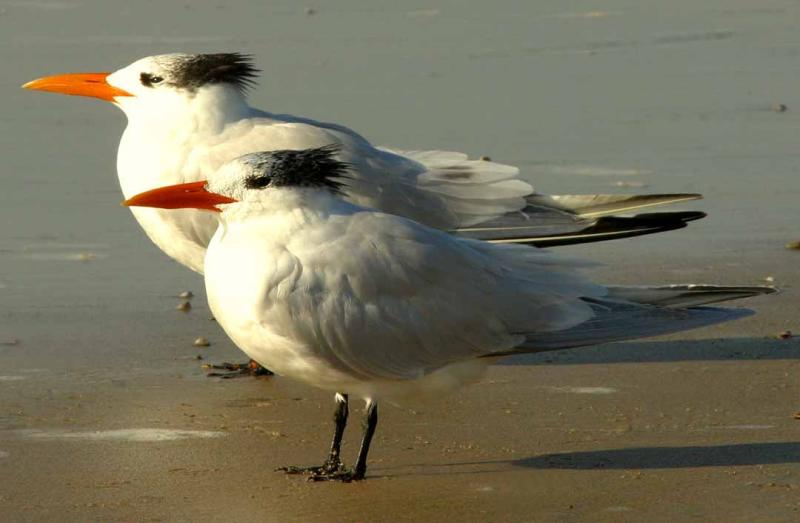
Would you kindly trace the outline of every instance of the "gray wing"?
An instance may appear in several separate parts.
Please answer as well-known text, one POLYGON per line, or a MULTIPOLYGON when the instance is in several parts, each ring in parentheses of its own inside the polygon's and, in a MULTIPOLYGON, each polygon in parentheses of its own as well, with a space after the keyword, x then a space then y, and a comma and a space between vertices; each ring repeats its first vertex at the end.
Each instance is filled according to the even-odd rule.
POLYGON ((522 243, 544 247, 585 243, 632 237, 683 228, 691 221, 706 217, 703 212, 664 212, 619 216, 646 208, 700 199, 701 195, 692 193, 636 195, 560 195, 528 194, 522 201, 517 169, 494 162, 467 160, 465 155, 435 151, 393 152, 420 164, 424 172, 417 177, 419 188, 426 192, 433 192, 444 199, 446 208, 456 212, 458 227, 454 232, 464 237, 500 243, 522 243), (503 209, 507 212, 492 216, 503 209))
MULTIPOLYGON (((519 178, 519 168, 490 161, 470 160, 465 154, 445 151, 396 151, 374 147, 361 136, 345 127, 288 116, 257 113, 254 117, 230 126, 219 136, 219 140, 193 152, 184 171, 188 173, 197 172, 199 180, 207 166, 219 165, 241 154, 262 150, 309 148, 337 144, 341 147, 340 159, 352 167, 345 184, 347 199, 359 205, 406 217, 427 225, 471 238, 508 243, 525 243, 541 246, 553 246, 629 237, 682 228, 690 221, 702 217, 703 213, 656 213, 626 217, 613 215, 653 206, 699 198, 696 194, 658 195, 625 195, 549 196, 534 193, 532 186, 519 178)), ((212 235, 215 226, 202 229, 206 236, 212 235)))
POLYGON ((557 332, 535 333, 526 335, 526 341, 514 350, 505 352, 500 355, 541 352, 566 349, 661 335, 693 329, 738 319, 752 315, 753 311, 746 309, 730 309, 702 307, 679 309, 593 299, 588 299, 596 316, 577 326, 557 332))
POLYGON ((271 264, 288 268, 279 272, 297 276, 289 282, 270 274, 262 303, 253 308, 262 312, 259 322, 288 339, 301 340, 303 345, 336 368, 350 375, 389 379, 414 378, 451 363, 472 359, 491 352, 510 350, 526 340, 523 332, 543 332, 567 329, 592 318, 593 310, 583 296, 605 296, 605 288, 593 283, 576 270, 581 263, 537 249, 464 240, 395 216, 363 210, 348 215, 341 209, 324 222, 292 235, 280 260, 271 264))

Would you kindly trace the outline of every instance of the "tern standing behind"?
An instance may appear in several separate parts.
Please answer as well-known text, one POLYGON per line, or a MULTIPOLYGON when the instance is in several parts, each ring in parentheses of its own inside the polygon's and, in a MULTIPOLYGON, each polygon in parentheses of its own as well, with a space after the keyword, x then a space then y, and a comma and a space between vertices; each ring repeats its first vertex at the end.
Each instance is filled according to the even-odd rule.
POLYGON ((363 480, 369 447, 377 424, 379 400, 438 394, 479 378, 490 363, 504 355, 575 347, 686 330, 746 316, 751 311, 702 307, 670 308, 652 303, 695 304, 769 292, 773 289, 704 287, 697 289, 610 288, 591 282, 576 270, 582 263, 557 257, 539 249, 460 238, 403 218, 347 202, 343 197, 351 181, 349 166, 338 158, 338 145, 302 151, 287 150, 250 154, 228 163, 208 180, 155 189, 128 199, 127 205, 173 209, 189 208, 210 211, 219 224, 205 257, 205 279, 210 307, 223 329, 251 358, 283 375, 337 393, 336 429, 329 457, 321 467, 286 467, 286 472, 308 472, 313 480, 363 480), (355 467, 347 470, 340 460, 340 445, 347 418, 349 394, 367 400, 365 431, 355 467))
MULTIPOLYGON (((339 145, 341 158, 350 163, 350 182, 341 195, 350 202, 406 217, 437 228, 476 238, 505 242, 526 242, 541 246, 570 244, 629 237, 682 228, 690 221, 705 216, 700 212, 647 213, 626 218, 615 215, 653 206, 695 199, 701 196, 690 194, 548 196, 534 193, 532 186, 518 178, 518 168, 489 161, 468 160, 465 154, 440 151, 396 151, 375 147, 359 134, 343 126, 290 115, 269 113, 250 107, 244 95, 258 73, 247 56, 236 53, 169 54, 146 57, 112 73, 82 73, 46 77, 24 84, 29 89, 92 97, 113 103, 125 113, 129 121, 120 141, 117 160, 119 182, 126 198, 155 187, 208 179, 222 164, 249 152, 282 149, 305 149, 331 144, 339 145)), ((132 212, 150 239, 171 258, 202 274, 206 248, 217 227, 215 218, 191 208, 167 213, 161 209, 137 208, 132 212)))
MULTIPOLYGON (((112 103, 125 112, 129 122, 120 141, 117 160, 118 179, 126 199, 145 190, 168 185, 208 179, 223 164, 246 153, 284 149, 300 150, 338 143, 341 158, 350 164, 350 181, 342 196, 350 202, 410 218, 427 225, 481 239, 554 245, 627 237, 683 227, 687 221, 705 216, 700 212, 652 213, 630 218, 610 216, 647 207, 700 198, 697 194, 548 196, 534 193, 530 184, 519 179, 519 168, 489 161, 469 160, 465 154, 441 151, 397 151, 376 147, 348 127, 291 115, 269 113, 249 106, 245 96, 258 72, 246 55, 235 53, 210 54, 168 54, 143 58, 113 73, 68 74, 41 78, 25 84, 24 88, 99 98, 112 103)), ((169 213, 159 209, 133 209, 134 215, 151 240, 168 255, 196 272, 202 272, 205 250, 217 226, 216 220, 191 208, 169 213)))

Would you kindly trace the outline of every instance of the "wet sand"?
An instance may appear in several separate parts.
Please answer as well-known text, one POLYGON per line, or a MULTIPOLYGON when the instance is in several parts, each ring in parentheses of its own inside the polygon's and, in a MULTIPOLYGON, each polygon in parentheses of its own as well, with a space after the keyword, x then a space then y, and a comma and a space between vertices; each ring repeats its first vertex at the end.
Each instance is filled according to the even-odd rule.
MULTIPOLYGON (((0 311, 0 513, 3 521, 379 521, 451 519, 470 521, 796 521, 800 510, 800 393, 800 341, 774 339, 784 330, 800 331, 797 316, 798 253, 783 246, 800 238, 797 222, 799 74, 795 23, 800 9, 789 1, 636 3, 619 0, 604 3, 467 5, 453 2, 374 5, 348 2, 307 15, 295 3, 219 5, 213 2, 136 7, 124 2, 0 2, 0 52, 4 117, 0 119, 3 189, 0 195, 0 311), (252 51, 264 73, 251 97, 255 106, 346 123, 382 145, 460 150, 520 166, 544 192, 703 192, 707 200, 684 207, 709 211, 710 217, 681 231, 650 237, 560 250, 604 263, 592 275, 611 284, 710 282, 756 284, 771 276, 784 293, 741 302, 759 313, 739 322, 668 337, 519 359, 494 367, 485 380, 438 402, 383 408, 367 482, 352 485, 310 484, 272 471, 276 466, 319 462, 329 441, 332 399, 326 394, 281 378, 224 380, 204 378, 202 363, 243 358, 209 318, 200 278, 170 261, 148 242, 120 202, 113 157, 124 117, 101 102, 24 92, 17 86, 42 74, 113 69, 143 55, 173 51, 252 51), (189 313, 174 310, 185 288, 197 293, 189 313), (191 346, 197 335, 210 338, 208 349, 191 346)), ((352 461, 360 426, 353 415, 344 456, 352 461)))

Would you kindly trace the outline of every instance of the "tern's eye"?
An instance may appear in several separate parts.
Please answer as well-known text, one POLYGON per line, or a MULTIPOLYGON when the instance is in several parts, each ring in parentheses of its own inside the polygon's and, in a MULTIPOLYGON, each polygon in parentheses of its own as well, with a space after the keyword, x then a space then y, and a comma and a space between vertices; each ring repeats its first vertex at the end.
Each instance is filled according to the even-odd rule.
POLYGON ((245 187, 248 189, 259 189, 264 188, 268 186, 270 182, 270 178, 266 176, 251 176, 245 179, 245 187))
POLYGON ((157 84, 161 83, 164 79, 162 77, 148 73, 140 73, 140 80, 141 84, 147 87, 152 87, 157 84))

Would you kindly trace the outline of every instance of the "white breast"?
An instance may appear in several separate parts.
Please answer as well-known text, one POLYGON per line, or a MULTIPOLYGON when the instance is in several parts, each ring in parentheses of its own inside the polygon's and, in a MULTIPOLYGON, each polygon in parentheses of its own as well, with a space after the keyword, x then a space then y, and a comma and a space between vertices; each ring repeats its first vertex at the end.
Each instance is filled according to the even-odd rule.
POLYGON ((223 329, 247 355, 278 373, 325 389, 375 398, 442 392, 479 376, 488 362, 478 357, 494 350, 506 350, 519 342, 518 336, 509 333, 497 315, 505 308, 487 300, 487 291, 495 286, 495 277, 482 267, 473 267, 482 257, 475 252, 476 260, 461 259, 461 249, 450 236, 426 230, 393 216, 367 211, 328 196, 313 195, 314 200, 263 200, 250 215, 245 204, 232 205, 222 216, 225 221, 210 243, 205 266, 206 288, 211 309, 223 329), (464 307, 450 307, 456 294, 466 303, 464 307), (459 273, 468 265, 466 281, 459 273), (451 253, 457 260, 446 259, 451 253))
POLYGON ((353 381, 353 377, 336 368, 335 364, 318 351, 319 347, 296 336, 287 335, 295 330, 294 322, 303 323, 303 318, 291 318, 285 301, 273 299, 284 289, 291 291, 302 274, 302 266, 286 251, 280 235, 272 241, 267 233, 271 224, 257 222, 236 222, 220 227, 209 246, 205 264, 205 279, 210 309, 226 333, 248 356, 279 374, 335 391, 346 390, 353 381))

